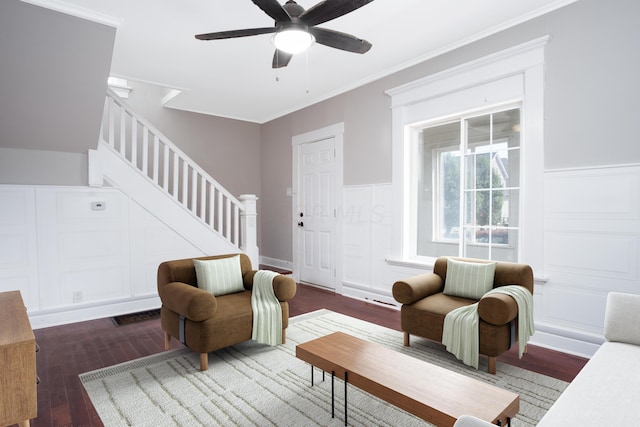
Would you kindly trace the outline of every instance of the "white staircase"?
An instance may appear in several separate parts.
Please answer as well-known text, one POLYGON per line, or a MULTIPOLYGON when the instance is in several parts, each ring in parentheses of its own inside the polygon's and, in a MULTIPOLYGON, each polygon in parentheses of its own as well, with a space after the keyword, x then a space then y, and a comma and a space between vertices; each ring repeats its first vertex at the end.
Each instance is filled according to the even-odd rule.
POLYGON ((205 253, 212 254, 243 251, 250 257, 253 265, 260 265, 256 234, 256 195, 233 196, 159 131, 144 119, 140 117, 109 88, 106 97, 98 149, 89 151, 89 183, 93 186, 102 186, 105 182, 118 188, 171 228, 205 253))

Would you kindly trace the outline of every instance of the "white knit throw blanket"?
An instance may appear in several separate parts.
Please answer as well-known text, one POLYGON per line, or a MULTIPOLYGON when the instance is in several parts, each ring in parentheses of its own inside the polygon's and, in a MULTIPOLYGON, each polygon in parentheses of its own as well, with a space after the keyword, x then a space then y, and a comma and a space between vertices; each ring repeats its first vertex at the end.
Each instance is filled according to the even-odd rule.
MULTIPOLYGON (((453 310, 445 317, 442 342, 448 350, 464 363, 477 369, 479 356, 479 316, 477 312, 477 303, 453 310)), ((518 332, 519 358, 523 355, 527 342, 535 331, 533 315, 533 296, 525 287, 517 285, 506 285, 491 290, 485 294, 502 293, 512 296, 518 305, 518 332)))
POLYGON ((252 339, 258 342, 273 345, 282 344, 282 311, 280 303, 275 295, 273 288, 273 278, 279 274, 272 271, 260 270, 254 275, 251 302, 253 313, 253 322, 252 339))

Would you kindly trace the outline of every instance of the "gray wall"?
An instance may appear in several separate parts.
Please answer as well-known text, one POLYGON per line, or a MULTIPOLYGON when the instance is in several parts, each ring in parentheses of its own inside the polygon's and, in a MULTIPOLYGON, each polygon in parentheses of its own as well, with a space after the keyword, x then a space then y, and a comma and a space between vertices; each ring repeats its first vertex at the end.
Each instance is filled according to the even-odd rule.
MULTIPOLYGON (((599 0, 581 0, 556 11, 384 78, 378 81, 262 125, 262 150, 269 153, 269 158, 292 164, 291 137, 341 122, 345 124, 344 149, 344 185, 370 184, 391 182, 391 121, 390 100, 383 91, 541 36, 552 35, 546 49, 545 118, 545 169, 552 169, 635 163, 640 162, 640 145, 636 141, 640 132, 639 108, 640 88, 636 80, 640 72, 639 42, 640 38, 640 3, 635 0, 622 0, 612 3, 599 0)), ((286 196, 285 189, 291 186, 291 170, 274 172, 263 162, 262 184, 263 192, 261 222, 269 231, 263 231, 261 255, 283 260, 292 260, 291 198, 286 196)))
MULTIPOLYGON (((640 85, 637 80, 640 75, 640 2, 633 0, 606 2, 595 0, 583 0, 569 8, 565 8, 554 14, 548 25, 554 38, 549 45, 547 59, 546 100, 545 165, 547 169, 588 166, 635 163, 640 161, 640 85)), ((543 29, 546 22, 541 21, 543 29)))
POLYGON ((87 185, 88 179, 88 161, 87 154, 52 151, 0 148, 0 184, 27 185, 47 185, 70 186, 80 186, 87 185))
POLYGON ((71 16, 14 0, 3 0, 0 5, 0 147, 59 151, 81 153, 96 147, 107 80, 109 73, 115 35, 115 28, 71 16))
POLYGON ((261 161, 262 151, 260 141, 260 128, 259 124, 166 108, 161 105, 161 101, 168 90, 149 84, 129 81, 129 86, 133 88, 126 103, 132 107, 137 114, 141 115, 192 159, 220 184, 237 197, 243 194, 253 194, 259 197, 257 205, 258 221, 257 244, 261 248, 261 230, 265 226, 259 221, 262 215, 261 174, 261 161))
POLYGON ((243 194, 255 194, 260 196, 261 159, 260 130, 259 124, 172 109, 163 107, 160 102, 165 93, 165 89, 153 85, 136 82, 129 82, 132 89, 129 99, 125 100, 137 113, 141 115, 209 173, 217 181, 236 196, 243 194))
MULTIPOLYGON (((640 145, 635 140, 640 133, 639 107, 640 89, 636 79, 640 73, 639 36, 640 3, 635 0, 617 0, 614 4, 597 0, 581 0, 556 11, 343 94, 262 125, 167 109, 159 106, 160 89, 147 85, 135 85, 130 103, 234 194, 251 193, 258 195, 261 255, 277 259, 292 260, 291 198, 285 190, 292 185, 292 137, 340 122, 345 123, 344 154, 344 183, 348 186, 391 182, 391 123, 390 98, 383 92, 397 86, 547 34, 553 36, 546 49, 545 116, 545 169, 552 169, 636 163, 640 162, 640 145)), ((0 152, 0 183, 86 185, 86 150, 95 146, 115 33, 114 29, 13 0, 0 2, 0 123, 0 147, 8 148, 0 152), (66 155, 52 155, 51 150, 73 153, 66 155), (23 152, 13 148, 30 148, 23 152)))

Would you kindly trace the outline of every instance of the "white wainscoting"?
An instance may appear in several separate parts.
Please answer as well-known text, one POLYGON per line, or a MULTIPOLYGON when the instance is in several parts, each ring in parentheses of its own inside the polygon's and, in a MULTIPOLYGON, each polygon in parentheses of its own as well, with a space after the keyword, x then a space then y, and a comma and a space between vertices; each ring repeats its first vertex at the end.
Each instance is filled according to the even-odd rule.
MULTIPOLYGON (((618 291, 640 294, 640 165, 622 166, 545 172, 544 231, 542 238, 544 249, 544 267, 535 272, 536 280, 534 300, 536 331, 531 343, 567 352, 590 357, 603 341, 604 310, 607 292, 618 291)), ((344 225, 343 256, 343 295, 387 303, 394 303, 391 293, 392 284, 398 279, 425 272, 425 269, 407 267, 384 261, 392 255, 391 235, 393 198, 391 185, 382 184, 344 187, 342 220, 344 225)))
POLYGON ((26 306, 35 309, 39 309, 37 239, 35 208, 35 190, 31 188, 21 188, 0 186, 0 292, 19 289, 26 306))
POLYGON ((0 291, 21 290, 33 328, 39 328, 160 307, 156 289, 157 264, 165 260, 204 255, 199 250, 150 214, 117 189, 104 188, 1 185, 0 190, 0 291), (103 210, 92 206, 96 203, 102 204, 103 210))
POLYGON ((398 306, 392 296, 392 286, 395 281, 416 274, 422 273, 426 271, 389 264, 386 260, 392 253, 392 228, 393 200, 391 183, 361 186, 349 186, 344 188, 343 195, 344 210, 340 217, 343 222, 343 295, 398 306))
POLYGON ((199 250, 136 203, 131 200, 130 205, 130 232, 131 258, 135 266, 131 270, 131 292, 133 296, 138 298, 142 297, 157 296, 157 277, 158 265, 162 262, 168 260, 204 256, 203 252, 199 250))
POLYGON ((38 231, 38 255, 41 273, 39 294, 41 310, 59 309, 74 304, 94 303, 129 295, 130 284, 129 273, 128 205, 127 199, 117 190, 84 190, 49 187, 36 187, 36 211, 38 231), (105 207, 101 210, 92 210, 92 203, 100 202, 105 207))
POLYGON ((544 272, 549 280, 536 288, 535 313, 538 331, 533 340, 540 344, 579 354, 590 356, 603 340, 604 311, 607 292, 614 291, 640 293, 640 165, 554 171, 545 173, 545 193, 544 272))

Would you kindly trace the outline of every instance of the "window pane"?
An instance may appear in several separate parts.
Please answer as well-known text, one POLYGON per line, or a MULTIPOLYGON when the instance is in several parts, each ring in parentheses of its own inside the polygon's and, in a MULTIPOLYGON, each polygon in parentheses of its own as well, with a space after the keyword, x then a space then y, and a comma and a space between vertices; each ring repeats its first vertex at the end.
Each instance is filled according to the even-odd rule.
POLYGON ((490 188, 491 165, 491 159, 489 153, 484 153, 476 155, 475 164, 475 179, 476 183, 475 188, 478 189, 486 189, 490 188))
POLYGON ((441 209, 440 212, 441 216, 440 227, 440 237, 447 239, 458 239, 457 232, 458 234, 460 211, 460 160, 459 151, 454 152, 446 152, 441 154, 441 171, 440 178, 441 182, 440 201, 439 199, 441 209))
POLYGON ((427 256, 437 254, 457 255, 459 227, 460 197, 460 121, 420 129, 418 133, 418 156, 420 163, 420 168, 416 190, 417 211, 417 240, 416 254, 420 256, 427 256), (443 241, 447 243, 438 243, 443 241))
POLYGON ((490 140, 490 125, 491 115, 485 115, 477 117, 471 118, 467 120, 467 129, 468 137, 467 146, 472 147, 478 145, 486 145, 490 140))
POLYGON ((492 139, 494 142, 501 141, 507 142, 509 148, 520 147, 520 109, 513 109, 492 114, 493 128, 493 137, 492 139))
POLYGON ((486 226, 490 225, 490 220, 492 216, 492 204, 491 202, 493 194, 490 190, 480 190, 478 191, 471 191, 466 193, 465 200, 465 225, 486 226))
POLYGON ((512 189, 510 190, 501 190, 503 201, 500 210, 499 219, 493 225, 501 225, 507 227, 520 227, 519 216, 519 205, 520 201, 519 199, 520 191, 517 189, 512 189))
POLYGON ((520 110, 516 108, 472 117, 460 117, 459 121, 427 127, 415 127, 417 154, 420 169, 416 176, 417 232, 416 255, 423 256, 456 255, 461 253, 465 256, 489 259, 517 260, 520 188, 520 110))
POLYGON ((485 259, 490 259, 490 245, 478 242, 479 237, 481 239, 483 234, 482 230, 476 227, 465 226, 463 255, 467 257, 485 259))
POLYGON ((496 153, 493 158, 493 165, 501 180, 499 182, 494 179, 494 187, 518 187, 520 184, 520 148, 510 149, 497 147, 496 153))
POLYGON ((502 231, 508 233, 508 244, 495 243, 491 247, 491 259, 498 261, 518 262, 518 249, 519 231, 516 229, 508 229, 502 231))

